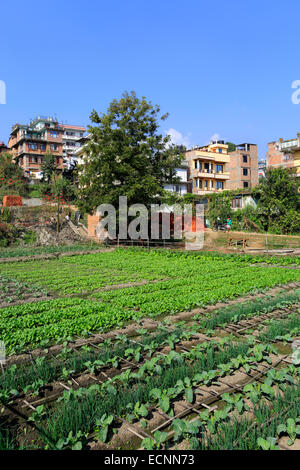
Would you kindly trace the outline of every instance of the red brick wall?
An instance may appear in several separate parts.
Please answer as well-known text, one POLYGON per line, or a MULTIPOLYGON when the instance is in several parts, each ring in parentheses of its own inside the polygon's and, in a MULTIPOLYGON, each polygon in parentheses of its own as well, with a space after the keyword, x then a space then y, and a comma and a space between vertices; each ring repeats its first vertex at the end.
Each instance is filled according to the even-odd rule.
POLYGON ((22 199, 20 196, 8 195, 9 196, 4 196, 3 201, 3 207, 21 206, 22 206, 22 199))
POLYGON ((88 232, 89 236, 94 237, 96 236, 96 228, 99 222, 100 218, 99 216, 95 215, 88 215, 88 232))

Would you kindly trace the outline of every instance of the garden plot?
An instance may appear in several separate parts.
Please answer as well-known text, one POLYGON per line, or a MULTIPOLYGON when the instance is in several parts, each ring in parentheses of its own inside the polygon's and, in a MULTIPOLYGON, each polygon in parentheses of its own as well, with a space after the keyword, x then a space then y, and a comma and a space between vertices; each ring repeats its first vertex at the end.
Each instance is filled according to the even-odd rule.
POLYGON ((12 278, 8 277, 4 275, 0 275, 0 308, 24 303, 28 303, 37 301, 45 299, 49 297, 48 291, 44 288, 39 288, 12 278))
POLYGON ((284 268, 251 266, 248 258, 154 252, 148 253, 137 250, 117 250, 112 253, 106 253, 38 262, 39 278, 27 268, 32 263, 12 263, 7 267, 20 283, 31 276, 35 278, 34 285, 45 286, 52 282, 47 277, 47 262, 55 274, 60 298, 3 308, 0 312, 0 331, 10 355, 0 380, 0 397, 4 410, 0 417, 0 448, 89 449, 176 448, 212 449, 229 448, 258 449, 285 445, 289 448, 297 444, 299 408, 299 354, 291 349, 299 335, 299 271, 284 268), (109 271, 112 281, 117 283, 116 277, 127 275, 126 284, 141 281, 141 285, 106 290, 102 284, 109 271), (77 284, 70 288, 79 289, 79 294, 69 295, 68 270, 75 283, 74 271, 78 273, 77 284), (94 277, 86 291, 86 278, 89 274, 94 277), (127 326, 124 330, 114 331, 116 327, 127 326), (248 298, 241 302, 240 296, 246 294, 248 298), (178 321, 183 310, 187 313, 178 321), (273 403, 274 413, 269 410, 273 403))
POLYGON ((114 252, 96 253, 92 255, 81 255, 53 260, 43 260, 31 262, 19 262, 0 265, 0 273, 5 272, 7 276, 38 289, 46 289, 60 298, 1 309, 0 324, 0 336, 5 343, 8 354, 24 352, 42 345, 48 345, 77 336, 85 336, 92 332, 102 333, 143 318, 158 318, 229 300, 248 293, 263 291, 277 285, 283 285, 300 280, 300 271, 273 267, 249 266, 248 258, 239 257, 210 255, 188 255, 184 253, 146 252, 139 250, 115 250, 114 252), (108 290, 108 286, 119 287, 108 290))

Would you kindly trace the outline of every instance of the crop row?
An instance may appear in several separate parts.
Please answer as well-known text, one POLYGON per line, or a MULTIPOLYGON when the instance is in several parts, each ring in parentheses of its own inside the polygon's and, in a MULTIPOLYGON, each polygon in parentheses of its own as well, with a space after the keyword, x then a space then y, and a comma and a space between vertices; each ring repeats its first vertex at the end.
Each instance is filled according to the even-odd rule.
POLYGON ((191 327, 182 328, 181 322, 171 331, 163 325, 158 326, 157 331, 152 334, 143 329, 139 330, 140 337, 139 342, 131 341, 129 337, 119 335, 114 341, 108 339, 104 341, 101 348, 94 349, 89 346, 84 346, 78 350, 73 350, 66 345, 61 352, 55 358, 47 356, 43 356, 38 358, 32 362, 18 366, 15 364, 5 369, 0 379, 0 389, 2 398, 19 393, 27 392, 29 390, 37 391, 40 386, 47 384, 55 380, 77 375, 87 370, 93 373, 103 367, 108 366, 119 367, 121 359, 131 360, 135 360, 137 365, 146 357, 150 357, 166 344, 172 349, 182 340, 188 340, 195 334, 195 328, 191 327))
MULTIPOLYGON (((96 253, 91 255, 80 255, 72 257, 66 257, 56 260, 42 260, 24 263, 13 263, 0 265, 0 273, 3 272, 12 277, 64 293, 74 294, 84 292, 91 292, 104 286, 121 283, 135 282, 143 280, 147 281, 168 279, 172 280, 188 280, 202 275, 202 279, 225 276, 235 269, 243 276, 242 272, 245 271, 245 276, 250 273, 253 268, 249 267, 250 259, 246 263, 244 258, 213 256, 207 253, 199 255, 194 255, 160 252, 145 252, 138 250, 117 250, 113 252, 96 253)), ((255 268, 255 272, 259 272, 263 277, 267 268, 255 268)), ((292 274, 292 279, 299 279, 299 274, 295 270, 292 274)))
MULTIPOLYGON (((105 340, 101 349, 92 349, 86 345, 82 350, 75 351, 65 346, 62 352, 57 356, 57 360, 45 360, 45 357, 39 358, 30 366, 22 365, 18 367, 14 365, 6 369, 0 380, 0 390, 6 395, 10 390, 19 391, 26 389, 34 389, 51 381, 68 375, 70 370, 73 374, 77 374, 87 369, 91 372, 102 367, 112 364, 118 366, 120 359, 135 360, 138 364, 144 356, 150 357, 153 353, 158 351, 162 346, 167 345, 172 349, 182 340, 188 340, 200 330, 207 334, 206 326, 211 327, 210 321, 215 317, 219 320, 213 326, 222 326, 231 320, 238 321, 242 318, 254 316, 277 309, 291 305, 299 300, 299 291, 293 292, 283 292, 274 297, 269 296, 264 298, 245 302, 218 310, 205 319, 196 324, 188 325, 184 322, 176 323, 171 329, 159 324, 156 333, 151 333, 144 329, 138 330, 140 337, 138 343, 125 336, 120 334, 114 342, 110 339, 105 340)), ((267 321, 267 327, 261 334, 261 339, 266 340, 271 338, 276 339, 280 337, 279 333, 288 333, 289 337, 285 336, 287 341, 299 326, 299 316, 292 315, 285 320, 277 320, 267 321)), ((61 300, 49 301, 48 304, 60 304, 61 300)), ((69 303, 73 303, 74 299, 68 299, 69 303)), ((48 302, 44 302, 45 308, 48 302)))
MULTIPOLYGON (((179 286, 166 290, 161 286, 153 286, 153 292, 140 293, 145 286, 108 292, 102 292, 102 302, 93 301, 85 299, 73 299, 53 300, 34 304, 27 306, 18 306, 1 309, 0 332, 1 339, 5 342, 8 352, 20 351, 28 346, 36 346, 43 341, 54 341, 76 335, 84 335, 88 332, 102 332, 112 328, 121 326, 124 322, 147 315, 154 317, 158 315, 178 312, 232 298, 262 288, 271 287, 280 283, 285 283, 295 279, 295 271, 286 271, 281 268, 268 269, 263 277, 260 268, 245 268, 242 272, 243 278, 240 272, 229 275, 228 282, 222 283, 218 280, 211 279, 201 283, 199 278, 190 281, 188 286, 179 286)), ((223 281, 227 280, 225 275, 223 281)))
POLYGON ((296 291, 286 292, 284 291, 279 293, 274 296, 266 296, 249 301, 236 304, 221 309, 215 310, 204 319, 199 315, 200 325, 206 329, 213 329, 217 327, 223 326, 229 323, 237 323, 244 319, 246 319, 266 313, 269 313, 277 309, 281 309, 284 307, 289 307, 300 301, 300 290, 294 290, 296 291))
POLYGON ((52 260, 13 264, 5 266, 5 272, 12 277, 37 284, 62 293, 71 293, 90 292, 104 286, 127 282, 134 282, 144 280, 148 281, 173 278, 185 279, 187 275, 192 276, 201 273, 203 277, 224 274, 224 268, 233 269, 232 262, 218 263, 209 262, 200 264, 195 260, 184 260, 183 265, 179 266, 180 260, 161 259, 150 260, 142 254, 133 254, 97 253, 98 254, 63 258, 58 260, 52 260))
POLYGON ((213 383, 217 376, 226 373, 230 370, 237 370, 243 365, 250 366, 268 358, 269 352, 274 350, 266 346, 258 345, 252 347, 248 344, 233 344, 229 342, 222 347, 211 344, 196 353, 191 363, 187 362, 185 355, 172 352, 163 359, 164 363, 157 364, 157 358, 150 359, 149 364, 145 364, 142 372, 133 373, 127 372, 113 378, 113 382, 106 382, 101 386, 92 386, 87 389, 80 389, 75 392, 65 392, 62 400, 54 407, 45 412, 45 433, 55 442, 72 432, 75 436, 78 431, 89 432, 93 429, 97 417, 113 414, 119 416, 127 416, 137 403, 144 404, 147 408, 149 403, 157 404, 165 413, 173 414, 172 400, 177 399, 182 395, 187 397, 192 403, 194 399, 193 388, 201 385, 213 383), (218 368, 220 364, 227 365, 225 372, 218 368))

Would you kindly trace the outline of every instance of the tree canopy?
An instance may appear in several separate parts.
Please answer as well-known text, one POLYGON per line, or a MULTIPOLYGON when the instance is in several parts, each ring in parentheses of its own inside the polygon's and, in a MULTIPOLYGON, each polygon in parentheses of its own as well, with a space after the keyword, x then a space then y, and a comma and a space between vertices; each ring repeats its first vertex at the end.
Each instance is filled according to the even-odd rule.
POLYGON ((42 180, 45 182, 49 183, 54 175, 56 174, 56 158, 53 154, 49 153, 46 153, 43 159, 41 166, 41 170, 43 174, 43 176, 42 180))
POLYGON ((236 149, 236 145, 234 143, 230 142, 226 142, 226 145, 228 145, 228 152, 234 152, 236 149))
POLYGON ((110 104, 106 113, 100 115, 94 110, 90 117, 93 124, 88 129, 90 137, 85 146, 86 152, 85 163, 79 172, 79 206, 82 210, 90 213, 94 211, 97 206, 103 203, 109 203, 117 207, 120 196, 127 196, 128 204, 141 203, 147 206, 153 202, 159 202, 164 193, 163 187, 165 182, 177 182, 176 173, 176 167, 181 163, 183 156, 170 141, 170 136, 159 133, 160 122, 166 119, 167 115, 161 115, 159 106, 153 105, 143 96, 140 100, 134 91, 130 93, 125 92, 119 101, 114 99, 110 104))
POLYGON ((266 170, 265 178, 260 180, 260 185, 253 190, 253 194, 258 200, 258 204, 257 209, 265 230, 277 233, 295 233, 300 232, 300 216, 299 212, 300 206, 300 197, 298 190, 300 184, 299 180, 296 176, 294 170, 280 167, 266 170))

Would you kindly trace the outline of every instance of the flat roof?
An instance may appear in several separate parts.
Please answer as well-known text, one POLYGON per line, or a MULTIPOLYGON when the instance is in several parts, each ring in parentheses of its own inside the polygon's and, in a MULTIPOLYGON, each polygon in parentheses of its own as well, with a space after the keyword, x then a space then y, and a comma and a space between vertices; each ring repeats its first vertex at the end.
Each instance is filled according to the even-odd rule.
POLYGON ((85 127, 81 126, 72 125, 62 124, 60 126, 66 129, 67 128, 68 130, 68 128, 72 129, 76 129, 85 131, 86 130, 85 127))
POLYGON ((247 143, 236 144, 236 147, 247 145, 252 145, 257 146, 257 144, 252 144, 254 143, 245 142, 247 143))

